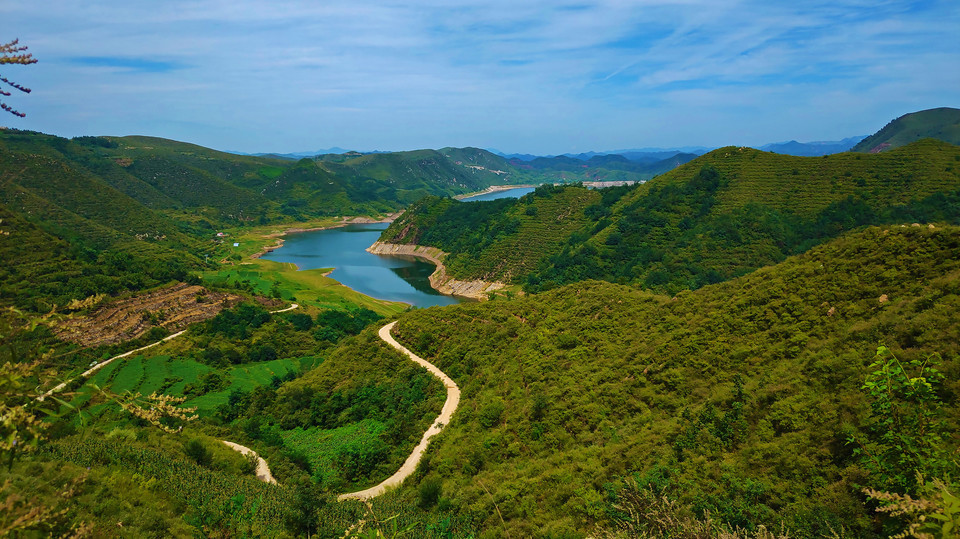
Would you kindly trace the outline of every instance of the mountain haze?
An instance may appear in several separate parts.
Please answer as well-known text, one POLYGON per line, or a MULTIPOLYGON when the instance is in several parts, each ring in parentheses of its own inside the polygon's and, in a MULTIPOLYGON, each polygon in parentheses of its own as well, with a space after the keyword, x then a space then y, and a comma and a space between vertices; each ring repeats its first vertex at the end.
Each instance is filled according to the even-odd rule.
POLYGON ((824 141, 801 143, 794 140, 781 143, 774 143, 763 145, 759 149, 776 153, 799 156, 819 156, 848 151, 852 149, 855 145, 865 138, 864 136, 847 137, 839 141, 824 141))

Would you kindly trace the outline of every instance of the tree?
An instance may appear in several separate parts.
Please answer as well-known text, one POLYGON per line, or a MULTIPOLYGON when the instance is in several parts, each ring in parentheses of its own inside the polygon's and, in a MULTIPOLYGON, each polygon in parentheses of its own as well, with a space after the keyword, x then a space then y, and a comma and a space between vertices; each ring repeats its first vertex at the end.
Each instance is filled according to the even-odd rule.
POLYGON ((944 419, 944 403, 938 395, 945 376, 936 368, 941 360, 939 354, 933 354, 924 360, 901 361, 886 347, 880 346, 862 387, 870 400, 871 413, 865 436, 852 436, 847 441, 857 445, 853 452, 861 458, 861 464, 871 475, 872 483, 884 490, 915 495, 921 485, 917 478, 918 474, 935 479, 956 474, 956 463, 946 446, 948 428, 944 419))
MULTIPOLYGON (((28 65, 38 62, 30 53, 25 53, 28 47, 19 45, 19 40, 15 39, 5 44, 0 44, 0 65, 5 64, 11 64, 28 65)), ((24 93, 30 93, 31 90, 0 75, 0 82, 24 93)), ((23 117, 26 115, 14 109, 2 101, 0 101, 0 108, 18 117, 23 117)), ((4 89, 2 84, 0 84, 0 96, 9 97, 12 93, 4 89)))

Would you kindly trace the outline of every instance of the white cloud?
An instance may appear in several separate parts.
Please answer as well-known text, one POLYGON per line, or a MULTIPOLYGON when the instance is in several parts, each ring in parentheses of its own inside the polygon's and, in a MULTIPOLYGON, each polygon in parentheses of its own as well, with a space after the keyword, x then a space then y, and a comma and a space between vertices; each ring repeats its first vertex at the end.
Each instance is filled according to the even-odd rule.
POLYGON ((851 135, 846 126, 889 121, 870 117, 900 106, 899 114, 930 106, 956 105, 960 48, 955 37, 960 16, 949 2, 851 1, 773 3, 750 0, 734 2, 600 0, 559 5, 554 1, 373 2, 233 1, 54 0, 50 3, 6 3, 0 14, 42 62, 20 71, 38 90, 19 106, 29 114, 23 126, 71 135, 165 129, 155 135, 185 138, 225 149, 289 151, 340 144, 362 149, 457 144, 475 137, 504 150, 559 153, 595 139, 594 149, 668 144, 724 144, 738 137, 756 138, 756 143, 801 137, 790 132, 831 139, 851 135), (69 64, 76 57, 126 58, 179 66, 167 73, 143 73, 69 64), (850 106, 857 95, 878 105, 850 106), (832 113, 822 116, 794 112, 814 108, 832 113))

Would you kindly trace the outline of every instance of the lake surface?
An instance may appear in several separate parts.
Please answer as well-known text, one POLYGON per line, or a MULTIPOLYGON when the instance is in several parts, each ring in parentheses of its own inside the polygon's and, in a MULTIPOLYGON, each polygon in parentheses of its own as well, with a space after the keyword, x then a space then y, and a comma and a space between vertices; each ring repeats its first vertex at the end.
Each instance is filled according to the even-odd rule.
MULTIPOLYGON (((330 277, 360 293, 379 299, 403 302, 419 307, 455 304, 471 300, 440 294, 429 285, 429 277, 435 269, 435 265, 410 257, 376 255, 366 252, 367 248, 379 239, 380 233, 388 227, 387 223, 354 224, 332 229, 290 234, 284 237, 284 246, 262 256, 262 258, 279 262, 295 263, 299 269, 335 268, 330 277)), ((512 188, 462 199, 468 202, 522 197, 536 188, 512 188)))
POLYGON ((375 298, 408 303, 420 307, 455 304, 465 300, 451 296, 443 295, 431 288, 428 279, 435 269, 434 265, 408 257, 374 255, 365 251, 387 227, 388 223, 354 224, 331 229, 285 235, 283 247, 266 254, 262 258, 279 262, 292 262, 302 269, 335 268, 330 277, 359 292, 375 298))
POLYGON ((492 192, 473 196, 462 199, 463 202, 483 201, 487 201, 505 198, 518 198, 532 192, 536 189, 530 186, 529 188, 517 188, 492 192))

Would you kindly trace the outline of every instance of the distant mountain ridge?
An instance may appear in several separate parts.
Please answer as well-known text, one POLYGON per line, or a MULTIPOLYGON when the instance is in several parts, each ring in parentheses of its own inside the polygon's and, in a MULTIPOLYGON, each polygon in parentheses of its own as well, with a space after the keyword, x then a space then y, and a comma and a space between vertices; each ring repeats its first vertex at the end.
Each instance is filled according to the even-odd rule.
MULTIPOLYGON (((531 161, 546 158, 568 158, 584 161, 588 161, 596 157, 618 155, 635 162, 648 163, 665 160, 677 155, 691 154, 695 156, 703 155, 717 148, 698 146, 686 146, 674 148, 647 148, 604 151, 594 151, 541 156, 531 154, 519 153, 508 154, 492 149, 488 151, 511 160, 531 161)), ((765 144, 761 146, 750 146, 758 149, 786 155, 803 156, 820 156, 849 151, 867 135, 859 135, 832 141, 799 142, 795 140, 765 144)))
POLYGON ((253 156, 260 157, 277 158, 297 160, 303 158, 308 158, 326 154, 343 154, 351 151, 336 146, 328 149, 322 149, 311 152, 303 152, 281 153, 270 152, 266 153, 249 153, 233 151, 227 152, 239 155, 253 156))
POLYGON ((777 143, 772 143, 761 146, 758 149, 786 155, 803 156, 821 156, 848 151, 867 136, 862 135, 860 136, 848 137, 838 141, 818 141, 803 143, 793 140, 777 143))
MULTIPOLYGON (((839 140, 800 142, 796 140, 769 143, 759 146, 749 146, 758 149, 786 155, 803 156, 820 156, 849 151, 862 152, 894 148, 927 137, 934 138, 960 146, 960 108, 941 107, 907 114, 892 121, 875 134, 851 136, 839 140)), ((588 161, 597 156, 620 155, 630 161, 650 163, 667 159, 679 154, 703 155, 717 148, 704 146, 685 146, 668 148, 654 147, 541 155, 526 153, 508 153, 491 148, 485 150, 507 160, 529 162, 538 159, 570 158, 581 161, 588 161)), ((405 152, 371 151, 354 151, 335 146, 310 152, 266 153, 249 153, 234 151, 226 152, 237 155, 290 159, 312 158, 324 155, 396 153, 405 152)))
POLYGON ((493 149, 487 149, 492 153, 511 160, 531 161, 538 158, 570 158, 582 161, 586 161, 599 156, 620 155, 631 161, 644 162, 654 162, 669 158, 678 154, 690 154, 701 155, 713 149, 708 147, 700 146, 687 146, 675 148, 648 148, 605 151, 591 151, 574 154, 568 153, 553 155, 537 155, 525 153, 513 153, 509 154, 493 149))

